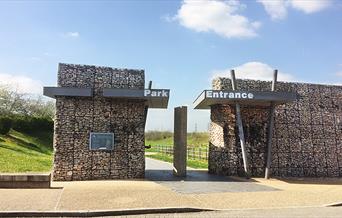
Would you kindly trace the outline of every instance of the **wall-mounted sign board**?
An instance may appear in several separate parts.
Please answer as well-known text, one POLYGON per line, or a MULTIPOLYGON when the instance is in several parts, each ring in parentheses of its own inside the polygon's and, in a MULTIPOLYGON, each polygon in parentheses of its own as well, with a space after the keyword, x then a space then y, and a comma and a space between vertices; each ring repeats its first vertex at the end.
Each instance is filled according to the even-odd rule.
MULTIPOLYGON (((150 108, 167 108, 170 94, 170 89, 132 89, 110 88, 103 88, 103 97, 110 98, 132 99, 139 100, 146 100, 146 105, 150 108)), ((62 87, 44 87, 43 95, 53 98, 64 96, 77 97, 93 97, 93 92, 92 88, 84 88, 62 87)))
POLYGON ((91 132, 90 135, 90 141, 89 146, 90 150, 113 150, 114 146, 114 133, 99 133, 91 132))
POLYGON ((194 109, 210 109, 210 105, 221 104, 233 104, 238 103, 242 105, 256 105, 265 106, 270 105, 271 102, 274 102, 274 104, 281 104, 293 101, 297 99, 297 94, 292 92, 282 92, 260 91, 243 91, 221 90, 204 90, 198 97, 194 102, 194 109))

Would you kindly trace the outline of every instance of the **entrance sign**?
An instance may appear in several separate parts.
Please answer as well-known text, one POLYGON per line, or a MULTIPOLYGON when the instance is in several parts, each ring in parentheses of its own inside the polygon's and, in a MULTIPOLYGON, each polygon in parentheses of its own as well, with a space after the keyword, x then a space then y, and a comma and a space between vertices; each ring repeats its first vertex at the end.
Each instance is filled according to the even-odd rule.
POLYGON ((254 97, 253 93, 245 92, 237 92, 225 91, 221 91, 207 90, 205 93, 207 98, 218 98, 235 99, 253 99, 254 97))
POLYGON ((150 108, 167 108, 169 99, 170 91, 169 89, 128 89, 108 88, 104 88, 103 91, 103 97, 108 98, 123 98, 127 99, 144 100, 146 101, 146 105, 150 108))
POLYGON ((145 89, 144 94, 145 97, 169 97, 169 90, 161 89, 159 90, 145 89))
POLYGON ((194 109, 210 109, 210 105, 221 104, 234 104, 238 103, 242 105, 258 105, 269 106, 271 101, 275 104, 281 104, 293 101, 297 99, 297 94, 290 92, 283 92, 261 91, 243 91, 221 90, 204 90, 197 98, 194 102, 194 109))
MULTIPOLYGON (((136 89, 114 88, 103 88, 103 92, 102 96, 106 98, 120 98, 140 100, 145 100, 147 108, 167 108, 170 94, 170 89, 136 89)), ((65 87, 44 87, 43 94, 52 98, 65 97, 93 97, 93 88, 65 87)))
POLYGON ((90 132, 90 150, 113 150, 114 146, 114 133, 96 133, 92 132, 91 134, 90 132))

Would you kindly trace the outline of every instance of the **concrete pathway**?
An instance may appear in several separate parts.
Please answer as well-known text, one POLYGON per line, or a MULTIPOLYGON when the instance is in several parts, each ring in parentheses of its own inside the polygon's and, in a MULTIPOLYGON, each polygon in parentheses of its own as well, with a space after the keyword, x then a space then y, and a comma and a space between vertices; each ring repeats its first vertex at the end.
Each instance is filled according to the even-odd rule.
POLYGON ((255 209, 268 210, 278 208, 317 207, 337 202, 342 202, 342 179, 308 179, 296 180, 260 179, 246 180, 237 178, 212 176, 203 171, 189 170, 189 176, 184 181, 171 177, 171 165, 152 160, 147 160, 146 180, 118 180, 96 181, 62 182, 52 182, 53 188, 49 189, 0 189, 0 211, 78 211, 101 210, 114 210, 148 208, 199 208, 249 210, 255 209))
POLYGON ((252 180, 251 181, 234 179, 233 177, 221 176, 214 175, 208 174, 206 170, 196 170, 191 168, 187 168, 187 176, 182 178, 174 177, 172 171, 173 167, 172 164, 154 159, 146 158, 146 164, 145 179, 153 181, 170 188, 174 191, 179 193, 190 194, 212 193, 233 192, 246 192, 269 191, 277 191, 278 189, 268 186, 258 184, 252 180))
POLYGON ((120 216, 116 218, 184 218, 232 218, 286 218, 303 218, 307 217, 314 218, 341 218, 342 211, 342 207, 329 207, 331 208, 323 207, 306 207, 304 208, 285 208, 271 209, 265 210, 265 209, 235 210, 228 210, 207 212, 189 213, 181 213, 159 214, 136 215, 128 216, 120 216))

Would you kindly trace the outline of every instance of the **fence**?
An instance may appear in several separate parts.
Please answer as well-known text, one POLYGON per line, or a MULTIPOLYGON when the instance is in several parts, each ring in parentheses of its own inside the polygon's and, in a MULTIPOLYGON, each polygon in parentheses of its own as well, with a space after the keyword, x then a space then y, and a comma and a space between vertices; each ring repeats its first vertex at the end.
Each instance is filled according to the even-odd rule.
MULTIPOLYGON (((207 160, 208 160, 208 147, 202 148, 204 147, 197 146, 199 147, 194 147, 190 146, 192 147, 187 147, 187 159, 207 160)), ((169 155, 173 155, 173 146, 167 145, 155 145, 154 147, 157 152, 169 155)))

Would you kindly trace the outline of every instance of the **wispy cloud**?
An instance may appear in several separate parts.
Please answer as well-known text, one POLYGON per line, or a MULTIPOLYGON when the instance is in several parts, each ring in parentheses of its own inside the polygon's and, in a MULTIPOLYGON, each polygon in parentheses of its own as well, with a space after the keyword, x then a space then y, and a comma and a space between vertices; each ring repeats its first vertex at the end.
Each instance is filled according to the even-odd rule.
POLYGON ((26 76, 18 75, 14 75, 2 73, 0 73, 0 85, 4 86, 8 86, 8 87, 21 93, 32 94, 42 94, 43 88, 43 84, 40 80, 35 80, 26 76))
POLYGON ((65 32, 67 33, 63 33, 63 37, 68 38, 79 38, 80 37, 80 33, 78 32, 65 32))
POLYGON ((240 14, 240 13, 246 6, 235 0, 222 1, 216 0, 204 0, 200 1, 184 0, 181 5, 181 6, 176 15, 172 17, 167 16, 163 18, 168 21, 178 21, 183 26, 189 29, 199 32, 213 32, 225 38, 249 38, 256 37, 258 28, 261 26, 261 23, 256 21, 251 21, 246 17, 240 14))
POLYGON ((32 57, 31 57, 28 59, 34 62, 37 62, 42 61, 42 58, 34 56, 32 57))
POLYGON ((335 74, 337 77, 342 77, 342 71, 340 71, 335 74))
MULTIPOLYGON (((213 71, 211 78, 211 80, 217 77, 230 77, 230 70, 233 69, 235 70, 237 80, 238 79, 243 79, 264 80, 272 80, 273 76, 274 68, 269 65, 265 63, 259 62, 247 62, 247 63, 234 67, 227 69, 221 70, 217 70, 213 71)), ((278 74, 278 80, 281 81, 293 81, 296 79, 293 75, 279 71, 278 74)))
POLYGON ((309 14, 324 10, 332 5, 332 1, 330 0, 257 0, 257 2, 261 3, 264 7, 266 11, 271 17, 272 20, 280 20, 286 18, 287 14, 288 14, 288 9, 290 8, 301 11, 307 14, 309 14))

